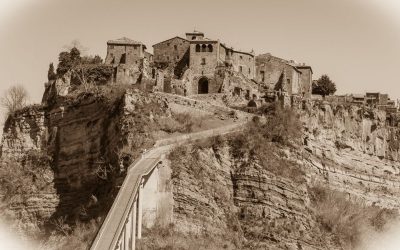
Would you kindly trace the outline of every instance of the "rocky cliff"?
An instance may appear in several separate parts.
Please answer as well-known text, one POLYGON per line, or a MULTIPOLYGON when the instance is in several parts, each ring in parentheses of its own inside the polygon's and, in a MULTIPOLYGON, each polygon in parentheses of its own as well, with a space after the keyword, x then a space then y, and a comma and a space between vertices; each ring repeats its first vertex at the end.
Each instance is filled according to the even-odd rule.
MULTIPOLYGON (((364 226, 369 226, 380 229, 399 208, 399 184, 398 142, 395 136, 399 129, 387 126, 385 113, 377 110, 368 110, 354 106, 334 106, 322 103, 316 103, 307 106, 301 111, 300 120, 304 129, 301 145, 289 146, 269 141, 264 137, 257 137, 257 129, 239 134, 178 148, 170 154, 172 174, 171 180, 174 203, 174 229, 186 235, 200 235, 205 238, 198 244, 208 249, 353 249, 364 226)), ((146 249, 149 243, 143 240, 141 249, 146 249)), ((283 126, 291 127, 287 119, 283 126)), ((172 244, 165 240, 164 245, 172 244)), ((160 236, 149 234, 154 238, 160 236)))
MULTIPOLYGON (((87 220, 104 215, 111 204, 119 183, 123 177, 127 167, 140 153, 145 148, 151 147, 154 142, 152 135, 152 123, 155 118, 168 115, 166 102, 156 97, 150 98, 145 94, 130 90, 109 89, 105 88, 106 92, 78 93, 60 97, 52 106, 39 106, 29 107, 16 113, 9 117, 4 128, 1 151, 1 160, 18 163, 16 167, 23 170, 28 168, 24 159, 28 153, 33 152, 46 155, 51 159, 46 171, 52 173, 45 176, 31 177, 41 179, 47 177, 50 188, 40 189, 30 194, 18 194, 20 198, 17 202, 12 198, 8 207, 19 219, 27 224, 39 221, 41 226, 50 225, 58 218, 62 217, 71 222, 78 220, 87 220)), ((31 171, 39 171, 39 167, 35 168, 31 166, 31 171)), ((2 180, 8 177, 2 171, 2 180)), ((11 165, 4 164, 5 169, 11 165)), ((6 197, 11 196, 5 192, 6 197)))
POLYGON ((399 192, 400 180, 399 145, 398 134, 400 129, 386 125, 386 112, 354 106, 337 106, 321 103, 316 103, 304 110, 302 118, 306 130, 304 162, 309 168, 314 179, 328 184, 337 189, 360 198, 368 203, 393 208, 400 208, 399 192))

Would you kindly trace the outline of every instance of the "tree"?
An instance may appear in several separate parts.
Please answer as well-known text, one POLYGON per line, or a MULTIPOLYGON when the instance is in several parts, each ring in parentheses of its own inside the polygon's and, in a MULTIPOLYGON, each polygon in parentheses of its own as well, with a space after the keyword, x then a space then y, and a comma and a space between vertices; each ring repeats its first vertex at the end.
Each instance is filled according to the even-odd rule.
POLYGON ((69 51, 64 51, 59 54, 59 61, 57 69, 57 75, 61 76, 78 65, 81 61, 80 52, 76 47, 74 47, 68 52, 69 51))
POLYGON ((6 91, 0 99, 0 105, 5 109, 6 109, 8 114, 14 113, 15 111, 20 109, 26 106, 28 97, 28 93, 23 86, 18 85, 12 87, 6 91))
POLYGON ((315 82, 313 82, 312 87, 312 94, 316 94, 324 96, 334 94, 336 91, 336 86, 334 82, 330 79, 328 75, 324 74, 315 82))
POLYGON ((53 63, 50 63, 48 73, 48 79, 49 81, 54 80, 56 79, 56 75, 53 63))

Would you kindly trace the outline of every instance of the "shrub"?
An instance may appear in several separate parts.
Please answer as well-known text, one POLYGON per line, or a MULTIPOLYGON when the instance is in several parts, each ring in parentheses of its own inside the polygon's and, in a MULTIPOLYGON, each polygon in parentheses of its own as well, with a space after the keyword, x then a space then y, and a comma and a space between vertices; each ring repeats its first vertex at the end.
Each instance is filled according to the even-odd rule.
POLYGON ((0 163, 0 186, 5 195, 3 199, 9 200, 16 196, 24 196, 44 190, 47 188, 52 188, 52 183, 51 158, 42 152, 37 150, 29 150, 23 158, 20 163, 14 159, 3 159, 0 163))
POLYGON ((137 242, 137 249, 141 250, 154 249, 163 249, 167 250, 172 249, 186 250, 197 249, 208 249, 212 250, 227 249, 238 249, 232 242, 236 239, 230 239, 228 234, 221 239, 220 237, 213 237, 208 235, 202 234, 185 234, 178 231, 172 223, 168 228, 154 228, 150 230, 145 230, 143 233, 145 237, 137 242))
POLYGON ((75 224, 71 226, 66 224, 64 220, 59 220, 55 223, 56 225, 56 230, 48 239, 41 242, 39 249, 49 250, 54 249, 72 250, 79 249, 88 249, 94 238, 100 226, 99 222, 95 220, 92 220, 86 223, 82 222, 75 222, 75 224))
POLYGON ((265 169, 276 175, 292 179, 299 184, 305 182, 304 175, 304 171, 296 164, 283 157, 282 153, 281 146, 294 146, 301 141, 301 125, 297 116, 293 111, 286 109, 282 109, 276 106, 269 114, 265 123, 255 120, 248 123, 247 129, 242 132, 237 133, 228 137, 228 143, 230 146, 230 151, 233 157, 243 162, 242 167, 250 166, 252 162, 257 162, 265 169))
POLYGON ((160 130, 170 133, 178 132, 183 133, 190 133, 194 131, 203 127, 203 122, 206 118, 205 116, 201 116, 201 117, 194 116, 188 113, 172 113, 172 117, 163 117, 157 120, 160 130))
POLYGON ((360 201, 351 201, 347 199, 345 194, 322 186, 314 186, 309 189, 311 197, 311 201, 319 223, 322 230, 334 236, 335 242, 338 245, 346 248, 349 247, 354 248, 359 242, 362 230, 369 228, 373 230, 381 230, 386 223, 399 215, 393 210, 385 209, 373 206, 371 207, 367 206, 360 201))

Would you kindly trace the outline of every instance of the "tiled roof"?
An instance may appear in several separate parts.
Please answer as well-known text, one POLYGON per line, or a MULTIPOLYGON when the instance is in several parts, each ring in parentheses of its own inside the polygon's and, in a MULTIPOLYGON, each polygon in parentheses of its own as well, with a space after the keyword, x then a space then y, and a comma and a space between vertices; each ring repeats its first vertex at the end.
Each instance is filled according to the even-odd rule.
POLYGON ((107 44, 116 44, 127 45, 125 44, 132 45, 141 45, 144 43, 137 41, 136 41, 126 37, 122 37, 122 38, 107 41, 107 44))
POLYGON ((178 36, 175 36, 175 37, 165 40, 161 42, 159 42, 153 45, 153 47, 159 44, 161 44, 169 41, 175 39, 180 39, 185 41, 189 41, 188 40, 178 36))

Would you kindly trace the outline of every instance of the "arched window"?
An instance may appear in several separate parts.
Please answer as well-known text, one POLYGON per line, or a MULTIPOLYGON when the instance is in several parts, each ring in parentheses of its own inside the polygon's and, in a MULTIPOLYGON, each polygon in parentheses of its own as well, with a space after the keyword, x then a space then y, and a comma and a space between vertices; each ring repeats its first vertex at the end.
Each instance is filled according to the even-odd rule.
POLYGON ((210 43, 208 46, 208 50, 209 52, 213 52, 213 47, 210 43))
POLYGON ((201 51, 204 52, 208 51, 207 50, 207 46, 204 44, 203 43, 201 51))
POLYGON ((192 40, 196 40, 196 36, 192 36, 192 40))
POLYGON ((196 46, 196 52, 200 52, 200 45, 198 43, 196 46))

